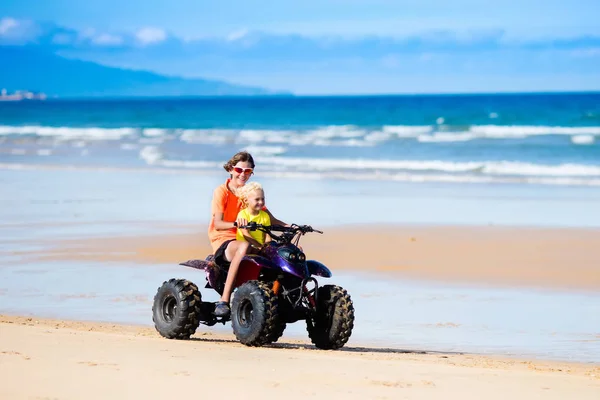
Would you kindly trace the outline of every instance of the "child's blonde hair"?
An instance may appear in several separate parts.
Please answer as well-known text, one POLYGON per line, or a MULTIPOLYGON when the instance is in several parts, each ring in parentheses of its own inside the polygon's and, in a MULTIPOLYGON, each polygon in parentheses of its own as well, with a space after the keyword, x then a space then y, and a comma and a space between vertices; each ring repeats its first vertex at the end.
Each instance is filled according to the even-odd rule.
POLYGON ((248 183, 241 187, 237 189, 236 193, 239 199, 241 199, 245 206, 249 205, 247 201, 249 194, 257 190, 261 190, 264 194, 264 190, 261 184, 253 181, 248 183))

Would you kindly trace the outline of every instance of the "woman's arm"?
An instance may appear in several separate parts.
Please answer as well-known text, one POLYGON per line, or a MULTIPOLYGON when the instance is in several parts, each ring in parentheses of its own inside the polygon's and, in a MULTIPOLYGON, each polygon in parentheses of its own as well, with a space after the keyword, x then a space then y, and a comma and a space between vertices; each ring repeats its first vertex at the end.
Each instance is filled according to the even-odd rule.
POLYGON ((216 230, 218 231, 229 230, 235 228, 236 228, 236 226, 234 222, 224 221, 223 218, 224 214, 222 213, 216 212, 218 213, 213 214, 214 225, 216 230))
POLYGON ((233 206, 227 202, 228 196, 227 189, 223 186, 219 186, 214 190, 211 205, 212 219, 214 227, 217 231, 222 231, 229 230, 235 228, 234 221, 224 221, 224 214, 227 208, 233 206))

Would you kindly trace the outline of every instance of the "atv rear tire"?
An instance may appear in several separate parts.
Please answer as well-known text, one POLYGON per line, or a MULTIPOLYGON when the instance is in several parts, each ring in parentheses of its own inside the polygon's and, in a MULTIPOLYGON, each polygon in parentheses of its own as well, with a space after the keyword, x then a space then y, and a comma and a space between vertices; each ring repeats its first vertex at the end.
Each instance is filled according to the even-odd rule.
POLYGON ((354 323, 354 312, 353 303, 348 293, 342 287, 331 285, 324 285, 318 289, 317 296, 317 305, 316 312, 313 317, 307 318, 307 331, 312 342, 317 348, 324 349, 339 349, 345 345, 351 335, 354 323))
POLYGON ((153 320, 156 330, 164 337, 171 339, 187 339, 194 334, 199 325, 199 317, 201 313, 201 295, 196 285, 189 281, 182 279, 171 279, 167 282, 164 282, 155 295, 152 309, 153 313, 153 320))
POLYGON ((250 346, 260 346, 274 342, 281 336, 285 327, 285 323, 281 322, 279 316, 278 298, 267 284, 259 281, 248 281, 240 286, 234 294, 231 306, 231 320, 233 331, 237 339, 243 344, 250 346))

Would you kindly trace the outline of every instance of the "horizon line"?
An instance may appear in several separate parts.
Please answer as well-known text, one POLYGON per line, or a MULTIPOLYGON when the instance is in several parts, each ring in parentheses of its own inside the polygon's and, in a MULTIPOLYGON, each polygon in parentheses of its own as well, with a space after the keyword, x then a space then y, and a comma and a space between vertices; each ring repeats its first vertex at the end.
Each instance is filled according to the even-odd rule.
POLYGON ((284 93, 263 94, 213 95, 163 95, 141 96, 130 96, 126 95, 118 96, 100 96, 96 95, 82 96, 60 96, 46 95, 49 97, 43 101, 80 100, 143 100, 160 99, 164 100, 205 99, 237 98, 241 99, 258 98, 324 98, 328 97, 341 98, 355 98, 360 97, 364 98, 375 97, 432 97, 475 96, 499 96, 522 95, 600 95, 600 89, 594 89, 590 90, 551 90, 529 91, 505 91, 457 92, 426 92, 420 93, 416 92, 380 93, 363 93, 341 94, 337 93, 319 94, 306 94, 284 93))

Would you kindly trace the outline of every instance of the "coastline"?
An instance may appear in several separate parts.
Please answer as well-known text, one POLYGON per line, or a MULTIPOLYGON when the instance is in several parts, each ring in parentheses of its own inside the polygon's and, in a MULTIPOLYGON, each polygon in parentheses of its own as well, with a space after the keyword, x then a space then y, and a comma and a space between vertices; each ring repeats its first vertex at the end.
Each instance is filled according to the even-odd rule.
MULTIPOLYGON (((324 235, 310 234, 303 237, 301 242, 309 259, 317 259, 335 271, 388 274, 398 277, 422 279, 446 282, 572 290, 600 291, 600 255, 595 248, 600 241, 600 228, 555 228, 488 226, 458 226, 349 224, 326 228, 324 235)), ((39 250, 12 251, 7 255, 19 257, 19 264, 62 261, 146 264, 176 264, 190 259, 206 257, 211 252, 204 225, 166 224, 145 224, 143 230, 157 233, 136 235, 126 234, 74 239, 49 239, 34 240, 29 244, 41 246, 39 250)))

